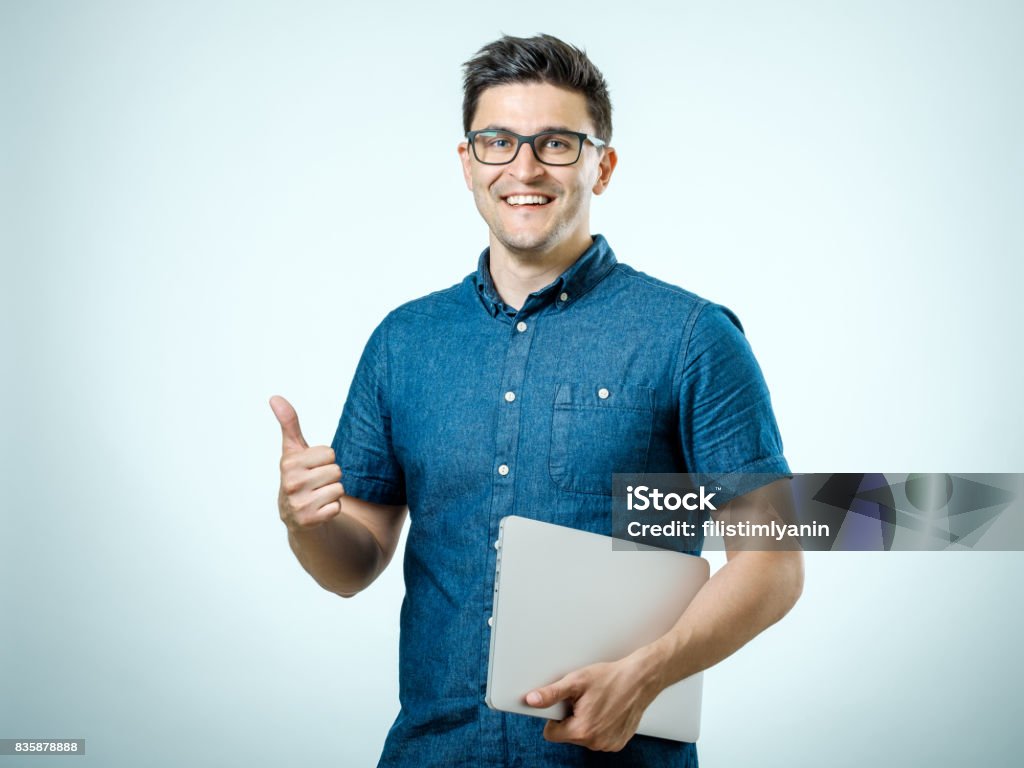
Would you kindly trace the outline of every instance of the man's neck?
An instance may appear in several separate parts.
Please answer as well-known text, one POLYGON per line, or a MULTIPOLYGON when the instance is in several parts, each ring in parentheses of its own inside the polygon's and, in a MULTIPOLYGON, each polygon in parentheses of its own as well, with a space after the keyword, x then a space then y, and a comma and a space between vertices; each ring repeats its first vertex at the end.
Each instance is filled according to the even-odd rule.
POLYGON ((491 239, 490 256, 490 271, 492 280, 499 295, 507 306, 517 309, 521 308, 530 294, 550 284, 578 260, 593 242, 593 238, 586 234, 585 239, 550 252, 516 251, 507 248, 491 239))

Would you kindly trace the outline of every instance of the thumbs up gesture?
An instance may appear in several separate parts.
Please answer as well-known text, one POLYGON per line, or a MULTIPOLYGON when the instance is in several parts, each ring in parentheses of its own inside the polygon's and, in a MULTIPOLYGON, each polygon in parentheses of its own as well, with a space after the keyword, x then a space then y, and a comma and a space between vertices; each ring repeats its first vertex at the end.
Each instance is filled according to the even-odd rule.
POLYGON ((281 396, 275 396, 270 399, 270 405, 282 429, 282 457, 280 463, 281 478, 278 504, 281 518, 291 532, 300 532, 314 529, 339 514, 344 490, 340 481, 341 471, 336 463, 334 450, 327 446, 309 447, 301 432, 297 415, 291 404, 281 396))

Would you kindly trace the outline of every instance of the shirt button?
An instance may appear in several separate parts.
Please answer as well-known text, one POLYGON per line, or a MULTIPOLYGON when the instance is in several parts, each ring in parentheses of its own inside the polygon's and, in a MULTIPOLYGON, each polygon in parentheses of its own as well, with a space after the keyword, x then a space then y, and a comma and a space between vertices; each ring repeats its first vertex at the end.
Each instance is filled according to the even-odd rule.
POLYGON ((510 473, 510 469, 507 464, 503 464, 498 467, 498 473, 502 476, 506 476, 510 473))
POLYGON ((524 321, 519 321, 516 326, 517 331, 521 333, 526 331, 528 326, 524 321))
POLYGON ((559 297, 560 301, 564 302, 568 300, 568 295, 566 292, 562 292, 559 297))
POLYGON ((511 403, 516 399, 516 394, 512 391, 507 391, 504 395, 505 401, 511 403))
POLYGON ((607 399, 610 394, 609 390, 603 387, 598 390, 598 395, 600 399, 607 399))

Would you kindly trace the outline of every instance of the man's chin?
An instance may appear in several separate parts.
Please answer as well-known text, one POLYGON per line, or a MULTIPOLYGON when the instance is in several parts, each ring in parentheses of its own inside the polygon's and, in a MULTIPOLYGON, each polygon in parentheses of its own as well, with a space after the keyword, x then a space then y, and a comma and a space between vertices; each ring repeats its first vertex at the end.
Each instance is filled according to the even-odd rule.
POLYGON ((541 255, 552 248, 556 239, 550 232, 511 232, 504 230, 495 233, 495 237, 507 250, 522 255, 541 255))
POLYGON ((551 250, 551 244, 549 240, 545 239, 528 239, 524 238, 516 239, 505 239, 499 238, 499 240, 508 252, 512 253, 521 258, 540 258, 551 250))

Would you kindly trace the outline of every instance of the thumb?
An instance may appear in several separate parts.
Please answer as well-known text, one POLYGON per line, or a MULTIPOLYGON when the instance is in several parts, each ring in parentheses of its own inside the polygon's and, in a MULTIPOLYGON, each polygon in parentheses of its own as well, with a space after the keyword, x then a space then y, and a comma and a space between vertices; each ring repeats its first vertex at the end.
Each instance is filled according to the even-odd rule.
POLYGON ((549 685, 529 692, 525 698, 527 704, 533 707, 542 708, 549 707, 561 701, 575 699, 578 693, 576 684, 567 676, 549 685))
POLYGON ((301 432, 296 411, 290 403, 282 397, 274 395, 270 400, 270 405, 282 429, 283 445, 282 449, 283 453, 290 453, 305 449, 308 445, 301 432))

